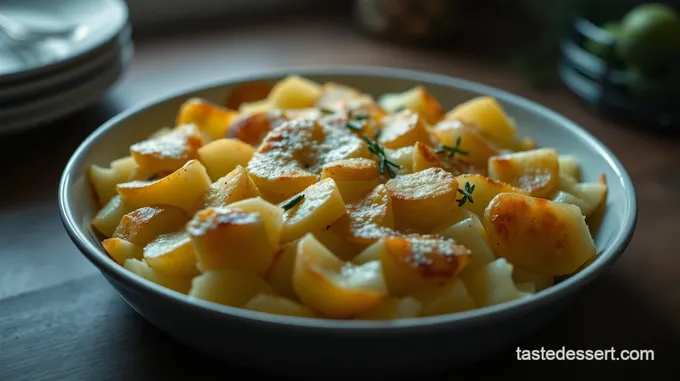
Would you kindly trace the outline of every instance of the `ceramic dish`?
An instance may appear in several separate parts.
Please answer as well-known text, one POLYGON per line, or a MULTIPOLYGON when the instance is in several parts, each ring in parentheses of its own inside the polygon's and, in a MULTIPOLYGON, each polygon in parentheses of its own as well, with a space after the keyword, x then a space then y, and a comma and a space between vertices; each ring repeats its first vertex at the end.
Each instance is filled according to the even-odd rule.
POLYGON ((234 85, 255 80, 278 80, 292 71, 236 79, 198 88, 127 111, 107 122, 83 142, 66 166, 59 189, 60 213, 68 234, 83 253, 102 273, 126 301, 150 322, 177 339, 202 352, 235 364, 282 375, 311 378, 336 378, 387 379, 420 377, 473 361, 510 346, 533 332, 562 309, 587 284, 609 267, 621 254, 631 238, 636 222, 637 211, 635 193, 626 171, 609 150, 588 133, 565 118, 532 102, 499 90, 467 81, 443 76, 386 68, 327 68, 298 70, 294 72, 317 82, 331 81, 354 87, 374 95, 401 91, 423 84, 447 109, 478 95, 494 96, 517 123, 520 134, 534 137, 539 146, 549 146, 579 158, 584 179, 596 179, 602 172, 607 176, 609 189, 605 215, 594 235, 598 258, 583 270, 534 296, 490 307, 449 315, 389 321, 344 321, 276 316, 198 301, 142 279, 115 263, 102 248, 90 222, 97 208, 86 177, 87 169, 91 164, 106 165, 112 159, 126 155, 130 144, 143 139, 157 128, 173 124, 179 106, 190 97, 202 97, 219 104, 234 85))

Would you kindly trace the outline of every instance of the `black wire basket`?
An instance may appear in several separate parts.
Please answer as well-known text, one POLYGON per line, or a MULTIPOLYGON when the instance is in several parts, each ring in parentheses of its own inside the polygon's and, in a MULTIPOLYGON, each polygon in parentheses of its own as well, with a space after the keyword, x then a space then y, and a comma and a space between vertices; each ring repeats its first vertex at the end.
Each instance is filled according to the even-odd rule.
MULTIPOLYGON (((616 39, 604 29, 599 26, 605 20, 588 18, 581 16, 575 18, 568 33, 560 43, 561 61, 558 68, 561 79, 570 90, 593 107, 598 112, 606 116, 647 128, 653 128, 676 132, 680 132, 680 52, 674 52, 669 55, 667 51, 662 52, 669 61, 666 65, 674 70, 659 77, 644 76, 626 67, 616 54, 616 39), (599 49, 598 54, 593 54, 591 50, 584 48, 589 44, 596 44, 599 49)), ((638 54, 661 54, 653 46, 634 46, 638 54)))

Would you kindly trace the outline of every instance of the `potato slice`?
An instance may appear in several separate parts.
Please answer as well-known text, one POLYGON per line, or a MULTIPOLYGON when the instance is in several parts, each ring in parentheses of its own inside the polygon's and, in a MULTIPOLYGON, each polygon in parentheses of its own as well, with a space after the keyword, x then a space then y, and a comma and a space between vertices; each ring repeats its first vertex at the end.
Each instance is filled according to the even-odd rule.
POLYGON ((578 161, 576 157, 572 155, 559 155, 558 158, 559 176, 566 176, 576 181, 580 181, 580 167, 578 161))
POLYGON ((225 99, 225 105, 229 108, 234 110, 239 108, 241 104, 258 101, 266 99, 275 83, 271 81, 266 80, 264 81, 255 81, 243 83, 233 87, 225 99))
POLYGON ((204 272, 213 269, 237 269, 251 272, 258 275, 263 276, 274 258, 276 247, 272 247, 264 218, 260 213, 247 212, 229 207, 211 207, 198 212, 186 226, 187 231, 191 237, 195 247, 199 270, 204 272))
POLYGON ((401 166, 401 168, 396 168, 395 171, 398 175, 412 173, 414 172, 413 163, 413 159, 414 155, 415 145, 413 146, 402 147, 394 150, 385 148, 385 154, 388 159, 393 162, 401 166))
POLYGON ((170 205, 156 205, 137 209, 123 216, 113 235, 116 238, 121 238, 143 247, 152 241, 160 234, 175 231, 182 227, 189 220, 189 216, 181 209, 170 205))
POLYGON ((291 300, 282 297, 265 294, 258 294, 246 303, 242 308, 249 310, 287 316, 308 317, 315 317, 315 316, 311 309, 291 300))
POLYGON ((345 204, 339 191, 333 179, 324 179, 310 186, 298 195, 294 196, 289 200, 282 202, 280 206, 285 205, 298 197, 302 196, 303 198, 283 214, 283 228, 281 234, 281 242, 286 243, 300 238, 309 232, 329 225, 345 214, 345 204))
POLYGON ((494 254, 490 247, 489 239, 482 223, 476 215, 472 215, 466 219, 442 229, 436 230, 432 233, 434 234, 453 239, 458 243, 470 250, 470 257, 469 261, 459 276, 464 277, 496 259, 494 254))
POLYGON ((429 134, 426 129, 424 122, 418 114, 408 110, 404 110, 396 114, 387 116, 382 121, 383 127, 377 141, 386 148, 395 149, 407 146, 411 146, 420 141, 426 144, 430 144, 431 140, 429 134))
POLYGON ((111 258, 115 260, 118 264, 123 265, 127 259, 143 259, 143 248, 130 242, 120 238, 109 238, 102 241, 102 245, 111 258))
POLYGON ((161 273, 149 267, 145 261, 134 258, 129 258, 124 263, 124 267, 128 270, 154 283, 167 288, 184 294, 188 293, 191 286, 192 277, 183 278, 161 273))
POLYGON ((422 86, 415 86, 415 87, 402 93, 392 94, 386 94, 381 97, 379 101, 380 106, 388 112, 393 113, 405 108, 417 113, 423 117, 428 123, 433 124, 441 119, 444 113, 438 101, 422 86))
POLYGON ((454 155, 450 155, 445 152, 437 154, 437 151, 418 141, 414 146, 413 159, 412 167, 414 173, 430 168, 441 168, 454 175, 476 173, 485 173, 485 171, 473 165, 454 155))
POLYGON ((299 301, 299 298, 293 287, 293 275, 297 253, 297 245, 298 241, 294 241, 283 245, 281 249, 276 255, 266 274, 265 278, 277 293, 287 298, 295 301, 299 301))
MULTIPOLYGON (((423 289, 448 283, 457 277, 469 260, 470 254, 469 250, 450 239, 433 236, 412 236, 404 237, 388 236, 378 241, 365 250, 371 252, 380 260, 385 280, 391 296, 406 296, 423 289)), ((371 257, 362 252, 353 263, 371 263, 376 261, 363 262, 371 257)))
POLYGON ((356 316, 356 320, 388 320, 412 318, 418 317, 421 310, 421 303, 416 299, 412 297, 397 298, 391 297, 379 302, 370 309, 356 316))
POLYGON ((249 272, 239 270, 232 269, 228 270, 210 270, 192 279, 189 295, 191 297, 225 305, 236 307, 241 307, 255 296, 261 294, 270 295, 274 295, 272 288, 261 278, 249 272))
POLYGON ((228 127, 236 117, 239 114, 234 110, 222 107, 201 98, 192 98, 181 104, 176 120, 176 125, 192 124, 196 126, 201 132, 211 140, 219 139, 224 137, 228 127))
POLYGON ((274 107, 269 99, 264 99, 259 101, 247 102, 241 103, 238 109, 239 115, 252 115, 260 113, 266 113, 273 110, 274 107))
POLYGON ((268 238, 272 247, 278 249, 283 225, 284 210, 280 207, 272 204, 260 197, 255 197, 236 202, 230 205, 230 209, 237 209, 245 212, 258 213, 263 218, 268 238))
POLYGON ((198 149, 198 158, 205 167, 211 179, 215 181, 231 172, 238 166, 247 166, 255 151, 253 147, 248 144, 236 139, 230 139, 222 138, 209 143, 198 149))
POLYGON ((90 165, 88 172, 88 179, 93 188, 95 195, 100 206, 106 205, 116 194, 116 188, 117 184, 127 182, 129 174, 115 171, 111 168, 107 168, 96 165, 90 165))
POLYGON ((523 284, 531 284, 532 286, 533 292, 537 292, 546 289, 554 284, 554 277, 550 275, 547 275, 535 273, 522 269, 516 266, 513 266, 512 278, 516 285, 523 284))
POLYGON ((93 219, 92 224, 94 228, 106 237, 112 237, 123 216, 133 210, 122 200, 121 195, 116 195, 101 209, 97 213, 93 219))
POLYGON ((293 276, 293 286, 303 303, 327 318, 351 318, 370 309, 387 296, 387 290, 383 276, 380 262, 374 261, 358 266, 343 262, 331 253, 317 241, 312 235, 308 234, 299 241, 293 276))
POLYGON ((329 127, 313 121, 303 120, 288 122, 270 132, 260 146, 248 165, 248 170, 255 183, 265 199, 271 202, 277 203, 287 199, 301 192, 309 186, 315 183, 325 164, 348 158, 369 157, 369 153, 365 142, 355 135, 347 131, 329 127))
POLYGON ((126 181, 130 180, 132 175, 136 171, 138 166, 136 162, 132 156, 127 156, 122 158, 114 160, 110 163, 110 168, 116 173, 117 177, 126 179, 126 181))
POLYGON ((526 191, 531 195, 537 197, 545 197, 550 194, 558 183, 559 175, 559 168, 557 150, 550 148, 544 148, 540 149, 512 153, 492 157, 489 159, 488 170, 489 177, 494 180, 501 181, 526 191))
POLYGON ((352 241, 350 236, 336 229, 333 229, 333 225, 328 225, 317 229, 310 232, 318 241, 340 259, 346 261, 350 261, 356 257, 365 247, 365 245, 352 241))
POLYGON ((603 174, 599 182, 578 183, 569 176, 560 176, 559 182, 557 186, 559 190, 552 199, 553 201, 571 204, 578 206, 581 210, 584 216, 588 217, 593 214, 602 203, 606 200, 607 190, 606 180, 603 174))
POLYGON ((497 195, 504 192, 526 194, 528 193, 523 190, 502 182, 499 182, 478 174, 464 174, 456 177, 459 187, 464 189, 464 185, 469 182, 474 188, 472 195, 473 202, 466 202, 463 207, 478 216, 483 218, 485 209, 491 200, 497 195))
POLYGON ((460 149, 466 153, 463 155, 466 160, 475 165, 486 169, 489 158, 493 156, 499 155, 500 151, 495 145, 475 128, 458 120, 445 120, 438 123, 434 128, 432 132, 440 144, 455 148, 458 139, 460 139, 460 149))
POLYGON ((396 226, 401 229, 410 228, 429 231, 440 223, 446 214, 457 207, 456 201, 458 184, 454 176, 441 168, 430 168, 416 173, 400 176, 389 180, 386 184, 393 206, 396 226))
POLYGON ((570 274, 596 255, 596 248, 583 215, 578 207, 524 195, 508 193, 501 193, 491 201, 485 212, 484 222, 491 246, 499 257, 503 257, 529 271, 554 276, 570 274))
POLYGON ((331 82, 325 82, 321 88, 321 94, 316 103, 317 107, 340 112, 345 112, 347 111, 335 108, 343 102, 361 97, 362 95, 361 91, 351 87, 331 82))
POLYGON ((321 179, 334 179, 342 198, 346 202, 351 202, 359 199, 376 187, 379 183, 379 171, 377 163, 373 160, 362 158, 348 159, 337 161, 324 165, 321 175, 321 179))
POLYGON ((154 139, 148 139, 130 146, 130 151, 132 156, 139 167, 150 173, 155 173, 172 172, 182 167, 187 161, 198 158, 198 149, 205 144, 199 130, 194 124, 187 124, 179 126, 170 133, 154 139))
POLYGON ((499 258, 479 269, 468 277, 463 280, 477 307, 484 307, 498 304, 521 298, 529 295, 518 290, 513 282, 512 275, 514 266, 503 258, 499 258))
POLYGON ((421 302, 421 309, 420 316, 433 316, 461 312, 474 309, 475 305, 473 300, 469 294, 465 285, 461 280, 457 279, 452 282, 448 283, 443 286, 437 286, 418 291, 415 297, 421 302))
POLYGON ((209 207, 214 207, 227 205, 235 202, 255 197, 259 197, 262 195, 246 171, 242 166, 237 166, 234 170, 210 185, 201 201, 202 208, 209 207))
POLYGON ((502 107, 494 98, 487 96, 480 96, 467 101, 457 106, 446 114, 444 118, 450 120, 457 120, 477 126, 483 133, 491 137, 498 143, 505 146, 512 145, 516 137, 516 128, 511 120, 506 114, 502 107))
POLYGON ((194 214, 197 203, 206 192, 211 183, 210 179, 204 166, 198 160, 191 160, 181 168, 167 176, 158 180, 149 182, 143 181, 135 181, 119 184, 117 186, 117 191, 127 203, 133 207, 141 207, 158 204, 165 204, 180 207, 190 214, 194 214))
POLYGON ((276 83, 269 94, 268 99, 273 107, 281 109, 298 109, 307 108, 315 106, 317 99, 321 96, 322 90, 320 85, 308 79, 295 75, 291 75, 276 83))
POLYGON ((237 139, 254 147, 259 146, 265 137, 270 131, 279 126, 287 120, 284 114, 278 110, 265 111, 250 113, 244 113, 235 118, 229 126, 227 131, 225 137, 231 139, 237 139))
POLYGON ((368 194, 359 200, 346 205, 346 215, 342 217, 331 225, 331 230, 342 236, 349 237, 349 240, 357 244, 364 245, 368 245, 376 241, 387 234, 397 234, 394 230, 394 220, 392 206, 392 202, 386 187, 381 184, 368 194))
POLYGON ((196 264, 196 256, 194 247, 190 237, 185 231, 179 231, 175 232, 161 234, 144 247, 143 254, 145 261, 150 267, 159 272, 179 277, 192 277, 199 274, 196 264))

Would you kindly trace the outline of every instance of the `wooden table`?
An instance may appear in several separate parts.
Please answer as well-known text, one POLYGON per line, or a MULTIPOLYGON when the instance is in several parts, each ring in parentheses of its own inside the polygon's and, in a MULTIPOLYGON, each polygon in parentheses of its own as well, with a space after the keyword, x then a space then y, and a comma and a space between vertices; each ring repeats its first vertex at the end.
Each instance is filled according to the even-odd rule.
POLYGON ((649 376, 659 379, 678 375, 680 346, 680 254, 676 240, 680 232, 680 143, 678 139, 632 130, 597 117, 564 90, 539 91, 528 86, 502 64, 482 61, 460 55, 415 51, 369 41, 335 18, 317 18, 204 30, 137 40, 136 58, 127 76, 103 99, 86 110, 41 129, 0 140, 0 161, 6 164, 0 200, 0 380, 68 380, 75 379, 110 380, 187 379, 197 369, 207 370, 216 379, 257 379, 261 376, 204 357, 173 341, 144 321, 123 301, 73 245, 63 230, 57 211, 56 194, 60 173, 74 148, 101 123, 123 109, 167 93, 214 80, 281 67, 350 64, 397 66, 468 78, 520 94, 568 116, 607 144, 622 161, 633 178, 639 198, 639 219, 637 231, 626 253, 611 270, 586 289, 570 309, 520 346, 524 348, 616 349, 654 349, 656 356, 655 362, 517 362, 514 347, 482 363, 455 371, 439 379, 453 379, 462 373, 473 378, 496 374, 565 379, 578 379, 595 374, 649 376))

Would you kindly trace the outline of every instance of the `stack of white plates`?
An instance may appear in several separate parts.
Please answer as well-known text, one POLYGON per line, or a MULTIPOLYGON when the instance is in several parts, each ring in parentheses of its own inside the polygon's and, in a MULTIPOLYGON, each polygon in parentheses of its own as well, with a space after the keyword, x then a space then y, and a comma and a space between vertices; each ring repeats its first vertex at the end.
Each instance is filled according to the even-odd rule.
POLYGON ((0 134, 45 124, 78 110, 97 100, 119 79, 132 59, 133 51, 127 8, 123 0, 2 0, 0 4, 0 134))

